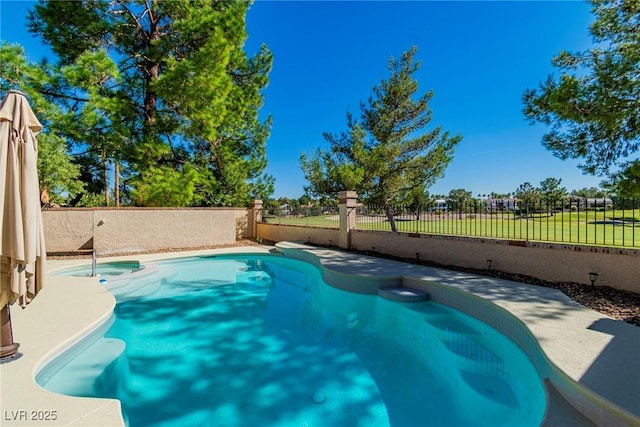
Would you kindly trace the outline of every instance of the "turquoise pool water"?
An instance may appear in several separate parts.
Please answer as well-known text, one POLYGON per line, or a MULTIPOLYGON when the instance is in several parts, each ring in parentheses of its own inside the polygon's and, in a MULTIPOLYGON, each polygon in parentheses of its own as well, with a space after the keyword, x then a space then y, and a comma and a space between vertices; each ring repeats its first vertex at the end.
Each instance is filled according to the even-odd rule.
POLYGON ((325 284, 318 270, 310 264, 281 257, 240 255, 236 257, 191 258, 155 263, 160 271, 168 270, 153 292, 143 297, 117 303, 113 326, 83 351, 43 373, 37 379, 46 389, 77 396, 113 397, 121 400, 125 418, 131 426, 429 426, 539 426, 545 412, 545 396, 542 381, 527 357, 512 342, 486 324, 436 302, 398 303, 377 296, 348 293, 325 284))
MULTIPOLYGON (((113 261, 115 262, 96 263, 96 273, 103 277, 115 277, 139 271, 145 268, 136 261, 113 261)), ((54 272, 55 275, 67 275, 84 277, 92 275, 92 268, 89 264, 88 266, 73 267, 54 272)))

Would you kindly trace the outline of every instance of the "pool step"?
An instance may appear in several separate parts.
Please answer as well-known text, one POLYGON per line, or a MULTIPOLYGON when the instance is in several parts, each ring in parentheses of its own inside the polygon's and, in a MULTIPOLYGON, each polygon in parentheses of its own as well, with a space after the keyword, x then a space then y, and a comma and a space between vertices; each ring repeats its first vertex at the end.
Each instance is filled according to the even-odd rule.
POLYGON ((378 295, 386 299, 399 302, 417 302, 426 301, 430 299, 429 293, 418 290, 400 286, 402 287, 394 287, 378 288, 378 295))
POLYGON ((517 395, 512 388, 508 381, 496 375, 488 375, 482 372, 477 372, 465 370, 460 370, 460 377, 470 388, 480 396, 488 401, 487 403, 491 402, 497 405, 505 406, 517 411, 520 406, 517 395))
POLYGON ((163 280, 171 277, 176 274, 175 269, 166 267, 161 268, 156 265, 147 265, 144 270, 135 273, 124 275, 101 282, 102 285, 113 294, 117 302, 122 302, 141 298, 150 294, 157 290, 161 285, 163 280))
POLYGON ((102 397, 106 395, 112 397, 116 393, 111 390, 116 388, 115 384, 122 378, 120 371, 123 359, 126 363, 126 344, 122 340, 114 338, 100 338, 94 344, 60 367, 55 374, 39 381, 40 385, 47 389, 58 393, 82 397, 102 397))

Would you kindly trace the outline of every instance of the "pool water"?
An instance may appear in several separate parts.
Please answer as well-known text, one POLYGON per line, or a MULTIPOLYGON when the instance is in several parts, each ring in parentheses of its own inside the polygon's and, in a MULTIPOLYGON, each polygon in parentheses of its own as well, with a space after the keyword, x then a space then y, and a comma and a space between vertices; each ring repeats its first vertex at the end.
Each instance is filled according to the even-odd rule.
MULTIPOLYGON (((100 263, 96 264, 96 273, 102 277, 115 277, 140 271, 145 268, 137 261, 113 261, 111 262, 100 263)), ((92 266, 86 266, 72 267, 55 272, 56 275, 67 275, 84 277, 91 276, 92 272, 92 266)))
POLYGON ((325 284, 318 269, 306 263, 277 256, 243 256, 235 257, 192 258, 155 263, 159 267, 173 270, 150 295, 117 303, 114 322, 105 335, 60 367, 37 379, 45 388, 70 395, 120 398, 124 416, 130 426, 422 426, 539 426, 545 413, 544 386, 534 367, 518 347, 500 333, 472 317, 435 302, 403 303, 390 301, 377 296, 348 293, 325 284))

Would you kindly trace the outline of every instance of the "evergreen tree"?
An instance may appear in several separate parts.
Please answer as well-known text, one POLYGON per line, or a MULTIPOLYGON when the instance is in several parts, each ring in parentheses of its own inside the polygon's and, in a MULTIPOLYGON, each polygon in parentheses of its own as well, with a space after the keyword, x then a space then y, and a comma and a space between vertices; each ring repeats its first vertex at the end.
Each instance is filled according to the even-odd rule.
POLYGON ((70 204, 75 197, 81 197, 85 189, 83 183, 79 179, 81 172, 81 166, 67 155, 67 141, 56 133, 56 127, 51 125, 61 116, 60 111, 56 105, 51 103, 39 92, 40 86, 28 82, 38 82, 47 80, 47 76, 42 67, 31 63, 26 58, 24 50, 20 45, 12 45, 2 41, 0 45, 0 93, 4 96, 9 89, 19 90, 25 94, 34 113, 44 128, 42 132, 38 134, 38 173, 42 204, 70 204))
POLYGON ((464 208, 468 208, 469 202, 473 200, 472 192, 462 189, 454 189, 449 192, 446 198, 447 202, 452 208, 453 210, 460 211, 464 208))
POLYGON ((527 216, 531 210, 536 210, 537 206, 541 199, 541 194, 540 189, 534 186, 530 182, 526 182, 521 184, 515 192, 515 196, 518 200, 518 203, 520 210, 525 212, 525 216, 527 216))
POLYGON ((127 177, 127 194, 135 204, 148 206, 233 205, 248 203, 252 197, 271 193, 274 180, 263 173, 266 163, 266 140, 269 134, 270 120, 260 123, 258 115, 272 62, 272 55, 265 46, 254 57, 248 57, 243 50, 246 34, 245 17, 250 4, 243 1, 186 0, 182 1, 85 0, 70 2, 40 2, 30 15, 30 27, 59 57, 44 92, 61 106, 65 112, 64 131, 77 148, 106 167, 116 165, 127 177))
POLYGON ((333 195, 342 190, 355 190, 362 199, 383 204, 393 231, 397 230, 391 205, 395 201, 417 189, 425 189, 443 175, 446 167, 452 158, 454 146, 461 140, 461 136, 450 137, 448 132, 443 132, 439 126, 429 131, 424 130, 431 120, 431 111, 427 105, 433 95, 433 91, 426 92, 417 99, 413 99, 418 89, 418 81, 412 77, 421 65, 413 60, 418 49, 414 48, 404 52, 399 60, 392 57, 388 62, 389 78, 373 88, 373 94, 366 103, 360 103, 361 120, 356 120, 347 112, 347 131, 337 135, 325 132, 323 136, 330 144, 330 151, 319 150, 311 156, 301 155, 301 166, 310 185, 304 189, 314 196, 333 195))
POLYGON ((571 190, 571 196, 581 197, 588 198, 602 198, 607 197, 607 193, 603 190, 595 187, 591 187, 589 188, 585 187, 581 189, 571 190))
POLYGON ((612 193, 619 197, 625 198, 640 199, 640 159, 626 164, 622 170, 622 171, 609 179, 604 181, 601 185, 606 188, 612 193))
POLYGON ((73 163, 67 153, 67 147, 64 139, 54 134, 46 133, 42 133, 38 135, 38 168, 39 184, 41 195, 41 203, 44 205, 50 204, 69 205, 75 197, 84 193, 84 185, 78 178, 80 174, 80 168, 78 164, 73 163))
POLYGON ((532 123, 540 122, 552 128, 543 138, 543 144, 561 159, 574 158, 585 159, 585 164, 580 166, 588 173, 606 175, 612 173, 618 162, 638 151, 640 140, 640 30, 640 2, 633 0, 588 0, 592 3, 595 19, 589 29, 596 43, 594 48, 585 52, 570 53, 563 51, 552 60, 560 72, 559 78, 549 77, 538 89, 528 90, 523 95, 524 113, 532 123))
POLYGON ((561 187, 561 179, 560 179, 550 177, 540 182, 540 187, 539 189, 541 194, 542 200, 547 206, 552 207, 556 207, 557 203, 567 196, 567 190, 565 187, 561 187))

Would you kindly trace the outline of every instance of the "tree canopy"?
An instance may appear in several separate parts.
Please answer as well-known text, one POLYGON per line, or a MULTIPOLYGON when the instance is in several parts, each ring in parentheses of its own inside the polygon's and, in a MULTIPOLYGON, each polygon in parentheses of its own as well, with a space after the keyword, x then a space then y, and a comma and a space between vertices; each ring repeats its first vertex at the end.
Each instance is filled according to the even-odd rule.
POLYGON ((35 80, 41 78, 43 74, 42 69, 38 66, 28 62, 24 51, 21 46, 0 42, 0 89, 18 88, 29 98, 31 107, 39 120, 48 131, 38 134, 38 167, 39 183, 42 204, 66 204, 72 199, 83 194, 86 186, 79 178, 81 174, 80 165, 73 162, 67 151, 67 146, 64 138, 60 137, 51 126, 51 118, 59 115, 59 109, 49 101, 32 86, 19 84, 25 80, 35 80))
POLYGON ((451 206, 456 208, 461 209, 468 206, 474 199, 473 198, 472 192, 461 188, 457 189, 454 189, 449 192, 446 198, 447 203, 451 206))
POLYGON ((519 201, 519 204, 528 209, 534 206, 540 202, 542 197, 540 189, 536 187, 529 182, 525 182, 518 187, 514 192, 515 196, 519 201))
POLYGON ((640 160, 627 163, 621 172, 604 181, 602 185, 612 193, 619 197, 640 199, 640 160))
POLYGON ((388 63, 389 77, 375 86, 367 103, 360 102, 360 120, 355 119, 351 113, 347 112, 347 130, 339 134, 325 132, 323 136, 330 145, 329 151, 318 149, 314 154, 301 156, 302 169, 309 184, 304 189, 313 196, 334 195, 343 190, 355 190, 362 200, 384 204, 391 226, 395 230, 395 224, 389 203, 415 192, 421 193, 443 175, 446 167, 453 157, 453 149, 462 137, 458 135, 451 136, 439 126, 429 130, 425 129, 433 117, 428 105, 434 91, 429 91, 414 99, 418 89, 418 81, 412 76, 420 67, 420 62, 413 61, 418 49, 414 47, 402 54, 399 60, 391 57, 388 63))
POLYGON ((559 77, 550 76, 536 89, 529 89, 523 94, 524 114, 533 123, 539 122, 551 127, 549 132, 543 136, 543 144, 561 159, 573 158, 585 160, 582 169, 591 174, 608 175, 627 158, 632 158, 639 148, 640 134, 640 2, 633 0, 590 0, 595 19, 589 29, 596 45, 591 50, 573 53, 562 51, 553 59, 553 63, 560 71, 559 77))
POLYGON ((568 195, 567 189, 565 187, 561 187, 561 179, 550 177, 540 182, 540 187, 539 189, 542 197, 542 201, 546 204, 551 206, 555 205, 568 195))
POLYGON ((49 121, 53 130, 67 142, 82 170, 83 179, 94 188, 105 187, 110 175, 107 168, 113 168, 123 183, 117 187, 132 204, 147 206, 212 206, 245 204, 255 197, 266 198, 273 190, 273 178, 263 173, 266 166, 266 140, 269 134, 271 119, 260 122, 258 115, 272 62, 271 52, 264 46, 251 58, 243 50, 246 38, 245 19, 250 3, 243 1, 185 0, 176 2, 119 0, 88 0, 69 2, 39 2, 30 13, 30 30, 49 45, 58 58, 57 62, 40 64, 37 75, 21 73, 16 86, 33 88, 58 108, 49 121))

